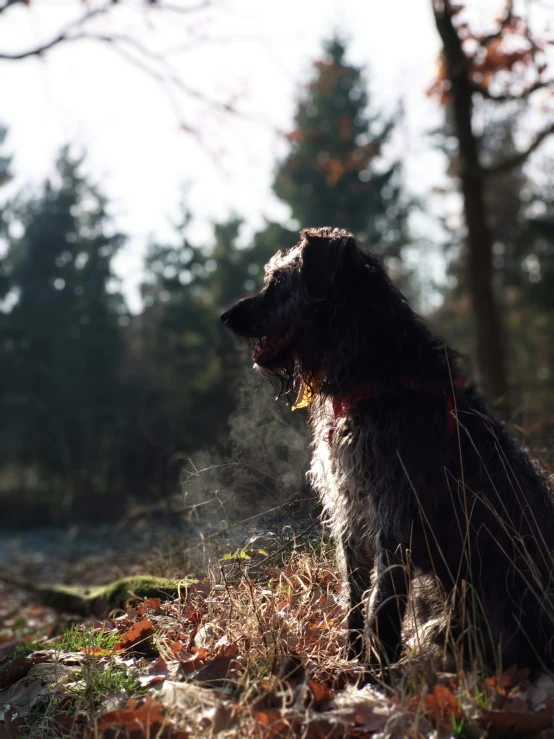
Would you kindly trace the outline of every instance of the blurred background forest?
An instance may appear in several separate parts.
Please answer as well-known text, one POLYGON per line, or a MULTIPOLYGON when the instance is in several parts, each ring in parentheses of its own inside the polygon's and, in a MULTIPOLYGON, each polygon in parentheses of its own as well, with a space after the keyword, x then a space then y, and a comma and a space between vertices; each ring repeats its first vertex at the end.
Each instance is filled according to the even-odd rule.
MULTIPOLYGON (((3 526, 117 517, 133 503, 160 503, 197 487, 209 497, 225 490, 274 503, 276 495, 301 493, 307 455, 304 419, 273 401, 271 391, 252 380, 248 355, 218 323, 221 310, 261 284, 264 263, 278 249, 294 245, 301 227, 332 224, 352 230, 363 244, 382 257, 396 282, 450 343, 459 349, 493 402, 537 448, 550 449, 554 436, 554 129, 554 6, 540 0, 519 3, 418 0, 403 19, 403 5, 384 11, 376 0, 367 3, 367 21, 399 60, 409 86, 372 82, 380 57, 361 54, 371 36, 328 3, 302 57, 292 57, 279 121, 256 94, 259 84, 271 93, 272 79, 262 80, 264 55, 281 42, 270 24, 245 54, 257 79, 252 92, 205 86, 195 68, 205 57, 177 65, 175 39, 190 53, 206 48, 218 81, 232 75, 233 53, 244 47, 252 2, 185 2, 0 0, 0 97, 15 96, 0 112, 0 494, 3 526), (102 110, 117 136, 117 118, 158 107, 189 148, 166 152, 159 169, 149 169, 149 148, 157 152, 163 133, 154 125, 126 162, 114 159, 112 167, 127 169, 115 185, 88 150, 87 129, 63 142, 52 135, 46 105, 73 108, 82 104, 81 91, 29 101, 36 91, 22 87, 21 69, 39 69, 49 84, 79 60, 95 69, 96 89, 87 88, 89 106, 102 110), (404 47, 395 27, 410 21, 432 63, 415 81, 407 72, 418 64, 418 45, 404 47), (128 65, 139 82, 115 95, 102 90, 119 65, 128 65), (128 198, 125 218, 117 207, 135 179, 150 184, 153 206, 128 198), (179 169, 182 184, 163 213, 155 191, 167 192, 163 167, 179 169), (225 187, 222 207, 203 208, 193 190, 198 179, 208 203, 225 187), (33 168, 25 140, 16 130, 21 119, 34 123, 26 129, 30 150, 48 164, 33 168), (266 190, 243 172, 262 168, 266 190), (223 36, 217 23, 232 14, 233 22, 223 36), (138 237, 132 219, 153 225, 138 237), (128 266, 140 261, 139 277, 128 266)), ((295 19, 294 5, 283 7, 290 29, 284 43, 301 48, 303 17, 318 13, 319 3, 309 1, 295 19)), ((133 118, 125 120, 132 138, 133 118)))

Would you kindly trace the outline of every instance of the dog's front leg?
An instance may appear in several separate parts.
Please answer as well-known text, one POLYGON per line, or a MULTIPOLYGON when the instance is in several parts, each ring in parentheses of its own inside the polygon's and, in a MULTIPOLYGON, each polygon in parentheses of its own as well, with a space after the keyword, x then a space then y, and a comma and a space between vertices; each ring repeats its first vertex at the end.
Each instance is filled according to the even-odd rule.
POLYGON ((388 666, 400 656, 402 626, 406 610, 409 575, 409 565, 405 557, 406 550, 395 537, 386 532, 380 532, 376 538, 377 556, 377 571, 370 598, 368 624, 370 635, 377 640, 377 658, 370 659, 371 666, 388 666))
POLYGON ((345 570, 345 579, 349 589, 348 634, 348 655, 350 659, 357 659, 364 658, 365 635, 365 615, 367 608, 366 601, 371 582, 371 569, 368 565, 368 561, 359 557, 359 548, 349 539, 342 544, 345 570))

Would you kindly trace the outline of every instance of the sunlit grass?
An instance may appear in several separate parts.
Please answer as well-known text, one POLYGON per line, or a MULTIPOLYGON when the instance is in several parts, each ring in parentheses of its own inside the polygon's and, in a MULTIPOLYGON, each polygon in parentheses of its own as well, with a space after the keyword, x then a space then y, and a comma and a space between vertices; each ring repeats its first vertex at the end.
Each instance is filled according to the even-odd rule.
POLYGON ((97 631, 91 626, 74 625, 65 630, 58 644, 59 648, 71 652, 75 652, 83 650, 111 650, 121 637, 120 633, 116 631, 106 633, 104 630, 97 631))

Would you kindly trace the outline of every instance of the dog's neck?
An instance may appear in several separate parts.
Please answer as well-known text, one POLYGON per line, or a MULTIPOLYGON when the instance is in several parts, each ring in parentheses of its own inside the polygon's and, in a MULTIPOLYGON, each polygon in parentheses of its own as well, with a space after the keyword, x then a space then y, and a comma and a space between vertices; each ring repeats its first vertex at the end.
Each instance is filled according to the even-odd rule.
POLYGON ((338 422, 348 414, 357 403, 374 399, 378 396, 406 391, 424 392, 434 394, 444 394, 445 404, 446 434, 449 439, 456 433, 457 421, 454 412, 456 407, 455 398, 456 388, 460 388, 466 385, 467 379, 463 374, 451 379, 448 386, 434 382, 422 382, 416 378, 407 379, 402 385, 393 385, 386 383, 378 383, 372 382, 364 383, 355 390, 349 393, 332 396, 331 400, 334 418, 332 423, 327 430, 327 442, 333 446, 334 436, 338 422))
POLYGON ((400 389, 410 386, 448 385, 450 376, 458 375, 456 355, 445 344, 432 333, 422 321, 414 317, 412 331, 406 331, 405 327, 389 324, 384 331, 372 325, 366 334, 359 332, 358 339, 352 352, 344 345, 330 348, 322 363, 326 393, 333 396, 357 394, 363 389, 384 387, 400 389))
POLYGON ((468 380, 465 376, 461 375, 451 379, 449 385, 432 381, 423 381, 418 378, 407 378, 403 382, 395 384, 388 383, 366 382, 353 391, 343 394, 332 395, 332 406, 335 419, 345 416, 358 401, 370 400, 382 395, 392 395, 406 391, 424 392, 433 394, 442 393, 448 396, 453 393, 455 388, 464 386, 468 380))

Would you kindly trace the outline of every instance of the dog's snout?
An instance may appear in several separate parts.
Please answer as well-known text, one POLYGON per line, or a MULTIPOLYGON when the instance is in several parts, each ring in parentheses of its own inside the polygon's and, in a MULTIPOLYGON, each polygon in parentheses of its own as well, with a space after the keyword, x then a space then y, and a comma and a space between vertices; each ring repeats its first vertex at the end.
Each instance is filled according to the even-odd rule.
POLYGON ((256 297, 249 297, 241 300, 229 309, 221 314, 220 319, 224 325, 238 336, 249 337, 261 335, 261 333, 258 329, 257 312, 256 308, 258 304, 256 297))

